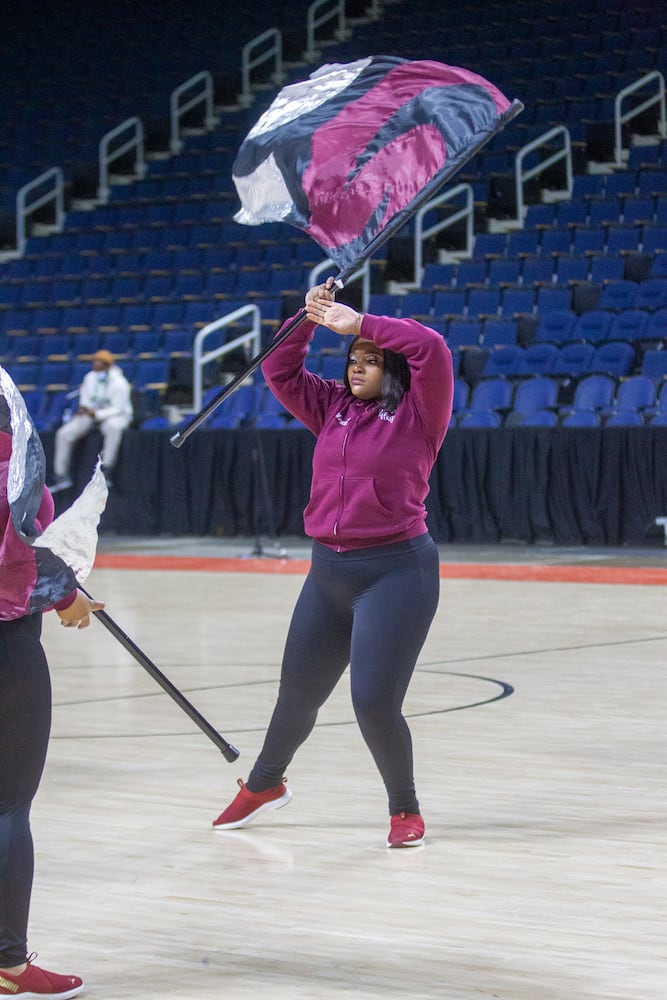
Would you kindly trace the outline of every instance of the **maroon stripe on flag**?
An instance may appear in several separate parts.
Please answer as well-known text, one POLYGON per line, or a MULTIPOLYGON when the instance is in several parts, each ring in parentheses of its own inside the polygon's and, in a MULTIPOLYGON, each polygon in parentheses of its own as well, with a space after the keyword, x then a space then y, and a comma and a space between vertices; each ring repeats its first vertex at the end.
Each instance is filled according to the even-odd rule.
POLYGON ((327 126, 317 131, 313 138, 313 157, 303 179, 303 187, 311 207, 311 216, 306 231, 318 244, 326 246, 334 232, 339 246, 361 237, 368 222, 384 200, 383 215, 386 220, 404 209, 421 189, 442 169, 447 156, 444 140, 437 128, 425 124, 402 134, 378 151, 355 176, 353 181, 346 184, 346 179, 355 166, 354 159, 348 156, 350 150, 343 134, 322 135, 330 132, 327 126), (326 174, 317 166, 325 156, 326 174), (341 140, 338 150, 332 147, 337 138, 341 140))

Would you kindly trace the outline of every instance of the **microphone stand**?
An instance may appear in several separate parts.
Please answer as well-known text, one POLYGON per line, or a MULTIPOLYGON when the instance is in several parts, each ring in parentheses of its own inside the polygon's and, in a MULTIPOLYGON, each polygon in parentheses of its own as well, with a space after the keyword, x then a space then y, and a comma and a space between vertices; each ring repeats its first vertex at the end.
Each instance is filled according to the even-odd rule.
POLYGON ((287 551, 280 544, 278 540, 273 512, 273 507, 268 482, 264 452, 261 440, 261 434, 257 427, 253 416, 253 433, 255 440, 251 450, 251 458, 253 473, 253 517, 255 536, 255 547, 246 558, 269 558, 284 559, 288 557, 287 551), (264 511, 267 522, 269 535, 274 543, 275 551, 268 551, 262 546, 259 513, 259 500, 260 490, 263 499, 264 511))

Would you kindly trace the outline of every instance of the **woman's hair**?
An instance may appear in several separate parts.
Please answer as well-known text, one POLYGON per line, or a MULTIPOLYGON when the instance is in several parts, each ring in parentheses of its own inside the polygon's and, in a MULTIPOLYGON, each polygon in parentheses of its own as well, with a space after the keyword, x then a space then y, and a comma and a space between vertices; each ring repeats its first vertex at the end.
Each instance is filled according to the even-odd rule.
MULTIPOLYGON (((382 395, 379 401, 382 408, 392 413, 395 411, 405 392, 409 390, 411 377, 408 363, 404 354, 387 349, 383 349, 383 369, 381 386, 382 395)), ((347 357, 344 375, 344 383, 347 389, 350 390, 348 368, 350 356, 354 351, 357 342, 363 338, 355 337, 350 346, 347 357)))

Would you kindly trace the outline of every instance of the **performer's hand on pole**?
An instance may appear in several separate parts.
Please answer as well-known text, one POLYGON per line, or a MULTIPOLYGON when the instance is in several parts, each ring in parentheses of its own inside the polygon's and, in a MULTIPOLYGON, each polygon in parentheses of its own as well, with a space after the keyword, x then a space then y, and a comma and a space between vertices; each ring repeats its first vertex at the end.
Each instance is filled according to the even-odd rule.
POLYGON ((105 606, 103 602, 99 602, 94 600, 80 590, 77 590, 77 595, 74 602, 68 607, 61 611, 56 609, 62 625, 66 627, 82 629, 88 627, 90 623, 90 615, 96 611, 102 610, 105 606))
POLYGON ((357 336, 360 332, 362 315, 350 307, 340 303, 336 303, 334 299, 333 278, 329 278, 325 284, 316 286, 309 290, 305 299, 306 317, 312 322, 325 326, 333 332, 346 336, 357 336))

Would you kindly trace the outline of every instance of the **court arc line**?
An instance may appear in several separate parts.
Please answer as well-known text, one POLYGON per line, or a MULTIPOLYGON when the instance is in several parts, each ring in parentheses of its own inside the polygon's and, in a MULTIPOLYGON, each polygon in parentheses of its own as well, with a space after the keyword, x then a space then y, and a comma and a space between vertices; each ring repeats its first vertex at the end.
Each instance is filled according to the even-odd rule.
MULTIPOLYGON (((452 671, 442 671, 439 676, 453 676, 480 681, 498 686, 502 690, 492 697, 447 708, 436 709, 420 712, 404 713, 406 719, 417 719, 480 707, 505 699, 514 693, 514 687, 505 681, 478 675, 452 671)), ((153 738, 194 735, 194 733, 172 733, 96 734, 87 735, 79 734, 75 736, 64 734, 52 734, 52 739, 56 740, 81 739, 85 740, 108 739, 153 738)), ((315 728, 331 728, 341 726, 356 725, 356 719, 316 723, 315 728)), ((92 699, 86 702, 66 702, 54 704, 54 708, 86 704, 106 703, 109 699, 92 699)), ((262 732, 263 728, 253 727, 249 729, 234 729, 235 739, 238 734, 262 732)), ((128 700, 133 701, 138 697, 152 696, 149 693, 111 699, 119 701, 128 700)), ((255 682, 256 684, 273 683, 273 681, 255 682)), ((155 695, 161 695, 158 690, 155 695)))

